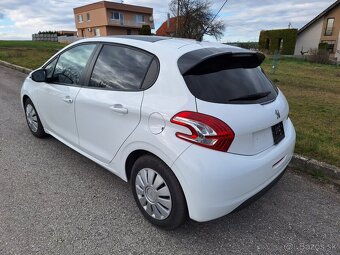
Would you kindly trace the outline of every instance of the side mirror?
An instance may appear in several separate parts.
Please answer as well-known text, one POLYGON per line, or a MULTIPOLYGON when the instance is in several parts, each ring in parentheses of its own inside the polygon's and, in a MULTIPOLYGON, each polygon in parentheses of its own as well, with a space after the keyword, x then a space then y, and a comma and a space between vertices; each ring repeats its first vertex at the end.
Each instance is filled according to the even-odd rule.
POLYGON ((32 80, 36 82, 45 82, 46 80, 46 70, 44 69, 39 69, 35 71, 31 74, 31 76, 32 80))

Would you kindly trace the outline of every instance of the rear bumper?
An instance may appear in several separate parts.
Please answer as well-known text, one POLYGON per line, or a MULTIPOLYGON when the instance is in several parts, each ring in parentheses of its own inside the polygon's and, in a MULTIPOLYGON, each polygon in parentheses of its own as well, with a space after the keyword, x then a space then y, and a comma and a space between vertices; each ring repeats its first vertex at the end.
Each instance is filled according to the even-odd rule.
POLYGON ((272 182, 260 191, 251 197, 249 198, 236 208, 232 211, 232 213, 237 212, 245 208, 249 205, 254 202, 260 198, 268 191, 281 179, 284 174, 286 170, 285 168, 272 182))
POLYGON ((172 169, 176 175, 183 189, 187 202, 190 218, 197 221, 208 221, 225 215, 231 212, 238 207, 244 202, 262 190, 275 180, 285 170, 291 159, 293 154, 295 143, 295 129, 289 119, 285 131, 286 136, 284 140, 263 152, 253 156, 245 156, 215 151, 194 145, 190 146, 173 164, 172 169))

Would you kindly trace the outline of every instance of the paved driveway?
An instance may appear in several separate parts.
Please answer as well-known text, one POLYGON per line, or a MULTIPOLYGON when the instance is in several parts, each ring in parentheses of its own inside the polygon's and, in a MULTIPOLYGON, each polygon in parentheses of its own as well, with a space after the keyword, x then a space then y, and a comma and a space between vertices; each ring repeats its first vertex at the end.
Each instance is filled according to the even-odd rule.
POLYGON ((288 171, 278 184, 263 197, 244 210, 211 222, 201 224, 190 221, 178 230, 169 232, 160 230, 152 226, 144 220, 135 205, 129 186, 120 179, 51 137, 43 140, 34 138, 28 131, 20 105, 19 98, 20 87, 26 75, 0 66, 0 254, 145 254, 287 254, 305 253, 340 254, 340 195, 329 188, 310 182, 307 178, 288 171))

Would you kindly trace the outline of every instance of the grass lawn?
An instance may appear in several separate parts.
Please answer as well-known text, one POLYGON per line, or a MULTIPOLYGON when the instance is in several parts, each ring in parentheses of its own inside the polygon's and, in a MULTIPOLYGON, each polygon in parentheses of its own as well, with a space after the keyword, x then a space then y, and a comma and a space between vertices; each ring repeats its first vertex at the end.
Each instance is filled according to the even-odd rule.
POLYGON ((269 76, 284 93, 290 105, 290 116, 295 126, 297 133, 296 153, 320 160, 340 167, 340 67, 310 63, 302 60, 286 59, 280 60, 275 74, 271 73, 272 62, 270 59, 265 61, 262 66, 269 76))
POLYGON ((0 60, 2 60, 18 65, 28 68, 33 69, 40 67, 40 66, 60 49, 66 45, 55 42, 44 42, 22 41, 0 41, 0 60))
MULTIPOLYGON (((286 59, 280 60, 275 74, 271 73, 272 60, 267 59, 262 66, 268 75, 285 94, 290 104, 290 116, 295 126, 297 133, 297 137, 296 152, 300 154, 326 162, 340 167, 340 67, 308 63, 302 60, 286 59)), ((51 42, 13 41, 0 41, 0 59, 9 62, 29 68, 33 69, 41 66, 44 62, 65 45, 57 43, 51 42)))

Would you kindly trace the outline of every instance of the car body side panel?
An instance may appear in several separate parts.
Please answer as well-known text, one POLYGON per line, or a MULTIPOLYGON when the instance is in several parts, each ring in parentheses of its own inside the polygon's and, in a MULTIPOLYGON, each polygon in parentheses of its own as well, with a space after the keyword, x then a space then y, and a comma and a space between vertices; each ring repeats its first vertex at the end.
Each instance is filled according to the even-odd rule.
POLYGON ((104 163, 109 163, 117 152, 125 140, 133 131, 139 123, 140 119, 140 110, 143 97, 143 91, 132 92, 120 91, 115 91, 100 89, 82 88, 79 93, 76 102, 76 116, 79 138, 79 145, 81 149, 104 163), (119 112, 119 110, 126 110, 126 113, 119 112))

